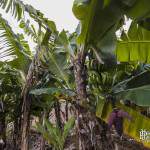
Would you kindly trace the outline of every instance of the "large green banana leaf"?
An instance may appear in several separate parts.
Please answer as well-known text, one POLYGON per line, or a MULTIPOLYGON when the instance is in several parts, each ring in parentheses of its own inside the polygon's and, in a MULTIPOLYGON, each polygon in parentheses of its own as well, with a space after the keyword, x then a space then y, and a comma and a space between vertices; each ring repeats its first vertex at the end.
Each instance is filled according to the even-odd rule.
POLYGON ((43 64, 43 65, 47 66, 48 69, 54 77, 55 78, 62 83, 63 86, 65 86, 70 89, 74 88, 74 78, 72 72, 71 68, 70 70, 71 65, 69 61, 71 56, 74 56, 74 51, 69 40, 69 38, 66 31, 65 33, 64 29, 59 35, 58 33, 56 38, 55 36, 53 43, 52 41, 48 46, 42 46, 41 50, 39 53, 39 57, 43 64))
POLYGON ((138 61, 146 63, 150 63, 150 31, 147 30, 141 27, 134 22, 131 25, 127 34, 125 33, 123 33, 120 40, 118 41, 116 51, 117 60, 121 62, 138 61))
POLYGON ((76 17, 76 18, 80 20, 81 30, 79 36, 78 41, 80 44, 91 45, 96 48, 103 58, 104 59, 113 58, 112 53, 116 46, 115 31, 122 25, 121 22, 123 15, 127 15, 127 16, 137 20, 138 21, 139 21, 144 18, 149 16, 150 12, 150 1, 148 0, 96 0, 75 0, 73 6, 73 12, 76 17))
POLYGON ((118 24, 118 21, 121 19, 122 15, 121 9, 119 8, 118 7, 116 2, 111 3, 111 4, 104 8, 103 5, 103 0, 75 0, 74 3, 73 7, 73 11, 76 17, 80 20, 81 28, 81 32, 78 38, 78 42, 81 44, 89 44, 96 48, 96 49, 101 50, 102 56, 106 53, 111 53, 112 54, 106 55, 108 56, 113 54, 112 53, 112 52, 115 48, 116 43, 115 34, 116 29, 118 24))
POLYGON ((150 85, 146 86, 144 86, 137 88, 136 88, 125 90, 119 93, 117 93, 117 97, 120 99, 124 99, 125 100, 127 99, 140 106, 150 106, 150 98, 149 100, 150 96, 150 85))
POLYGON ((120 99, 126 100, 127 99, 134 102, 136 104, 140 106, 150 106, 150 99, 149 101, 150 93, 150 71, 146 71, 141 73, 140 74, 133 77, 129 79, 119 83, 112 88, 113 93, 120 99))
MULTIPOLYGON (((126 119, 125 118, 124 125, 124 133, 129 136, 133 138, 137 141, 143 143, 144 145, 145 146, 150 148, 150 143, 145 141, 140 140, 140 133, 141 129, 143 129, 147 131, 150 131, 150 119, 142 115, 138 112, 134 110, 131 108, 124 106, 123 104, 117 103, 116 105, 122 109, 123 110, 127 112, 132 116, 133 120, 131 122, 126 119)), ((106 122, 108 122, 108 118, 110 113, 111 113, 112 109, 112 107, 110 103, 108 103, 104 105, 102 113, 99 113, 99 108, 101 111, 101 107, 99 104, 97 108, 97 114, 96 112, 97 117, 101 118, 106 122)))
POLYGON ((79 19, 81 23, 81 32, 79 38, 79 43, 92 42, 96 42, 104 37, 105 35, 111 28, 113 26, 121 19, 123 15, 127 15, 133 19, 137 19, 147 17, 150 13, 150 1, 148 0, 117 0, 103 0, 75 0, 72 8, 73 12, 77 19, 79 19))

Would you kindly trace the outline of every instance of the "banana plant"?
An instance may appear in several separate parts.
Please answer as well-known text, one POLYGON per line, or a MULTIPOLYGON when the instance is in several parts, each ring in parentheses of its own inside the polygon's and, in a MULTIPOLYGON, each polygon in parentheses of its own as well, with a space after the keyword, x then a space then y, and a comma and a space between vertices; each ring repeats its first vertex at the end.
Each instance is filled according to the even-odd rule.
POLYGON ((88 66, 90 66, 91 73, 89 72, 90 76, 89 77, 89 82, 92 83, 90 88, 96 100, 96 115, 107 123, 109 115, 112 111, 112 104, 106 100, 106 95, 110 94, 116 97, 115 105, 123 110, 127 111, 133 118, 133 121, 129 122, 130 121, 125 120, 124 125, 124 133, 129 136, 133 138, 137 141, 143 143, 146 147, 150 147, 149 143, 148 143, 144 141, 140 140, 140 129, 144 129, 148 130, 149 126, 149 118, 144 116, 140 113, 141 108, 143 109, 148 107, 150 106, 149 101, 149 67, 144 65, 142 65, 142 67, 137 66, 137 67, 127 64, 129 65, 119 64, 122 65, 119 68, 119 66, 115 69, 109 68, 111 69, 105 69, 105 67, 99 67, 92 63, 88 66), (128 107, 122 102, 128 99, 133 103, 136 104, 136 108, 140 106, 140 110, 130 107, 128 107), (106 70, 105 76, 103 75, 103 71, 105 72, 106 70), (95 68, 96 72, 92 71, 95 70, 92 68, 95 68), (119 69, 121 67, 120 71, 119 70, 119 69), (121 74, 119 73, 121 71, 121 74), (91 66, 93 65, 94 67, 91 66), (100 71, 97 70, 99 69, 100 71))
POLYGON ((19 132, 19 112, 21 108, 20 103, 21 105, 21 96, 20 94, 22 89, 25 82, 25 81, 22 77, 22 75, 20 71, 13 68, 11 67, 6 64, 1 67, 0 68, 0 94, 1 104, 2 110, 0 110, 1 115, 0 120, 0 124, 2 125, 3 129, 1 129, 1 135, 3 140, 6 141, 6 134, 7 124, 13 122, 14 122, 14 130, 12 131, 13 135, 14 145, 15 149, 16 144, 18 141, 17 137, 19 132))
MULTIPOLYGON (((54 23, 46 18, 44 16, 41 12, 35 9, 29 5, 25 5, 22 1, 18 0, 12 0, 4 1, 4 0, 0 2, 0 6, 7 12, 11 13, 20 23, 20 27, 24 30, 26 34, 33 37, 35 42, 38 44, 36 53, 33 59, 28 71, 27 80, 23 93, 23 120, 22 149, 27 150, 28 148, 27 141, 29 117, 30 108, 31 102, 31 98, 29 94, 30 89, 38 84, 43 72, 48 70, 56 80, 51 86, 60 88, 58 94, 59 93, 65 90, 75 89, 74 81, 75 81, 78 98, 79 103, 87 100, 88 95, 87 91, 88 87, 86 82, 87 78, 87 69, 85 64, 87 59, 87 56, 89 49, 92 49, 95 55, 99 62, 108 64, 114 62, 114 59, 112 51, 114 50, 117 43, 115 33, 122 25, 123 16, 126 15, 132 19, 136 19, 138 24, 141 25, 141 19, 145 19, 144 24, 149 14, 149 10, 150 6, 148 0, 130 0, 126 1, 122 0, 111 0, 107 1, 99 0, 75 0, 73 7, 73 11, 76 17, 80 20, 80 24, 78 30, 80 30, 78 40, 78 44, 70 44, 70 42, 67 35, 64 31, 59 34, 54 23), (25 21, 20 19, 24 17, 24 12, 27 12, 33 20, 34 19, 38 23, 39 27, 38 32, 28 26, 25 26, 25 21), (75 79, 70 75, 74 74, 75 79), (70 68, 73 67, 73 70, 70 68), (75 47, 74 49, 71 47, 75 47)), ((40 93, 44 92, 57 93, 56 90, 42 89, 40 93)), ((104 79, 102 83, 107 81, 107 73, 103 73, 102 76, 104 79)), ((113 83, 108 83, 112 85, 116 84, 115 79, 113 83)), ((142 25, 144 27, 146 25, 142 25)), ((17 41, 17 39, 13 36, 17 41)))
MULTIPOLYGON (((73 61, 74 67, 74 71, 76 82, 77 91, 79 96, 79 99, 83 100, 87 98, 86 83, 85 81, 87 80, 85 70, 85 59, 90 48, 95 54, 96 59, 101 63, 110 64, 115 64, 116 62, 114 52, 116 48, 117 44, 117 37, 115 33, 115 32, 121 28, 122 28, 124 20, 124 15, 125 15, 133 20, 135 20, 135 24, 140 26, 141 24, 142 19, 144 19, 148 18, 149 10, 149 4, 150 4, 148 0, 138 1, 140 0, 135 0, 133 1, 129 0, 126 2, 122 0, 117 1, 117 0, 112 1, 112 0, 106 1, 108 0, 75 0, 72 9, 74 14, 79 21, 77 42, 80 46, 77 53, 76 57, 74 57, 73 61), (139 12, 136 11, 138 8, 139 12), (77 70, 76 68, 81 68, 77 70)), ((121 49, 120 47, 120 52, 122 52, 121 49)))
MULTIPOLYGON (((34 85, 32 81, 35 79, 34 76, 37 72, 38 75, 39 65, 40 64, 42 64, 39 61, 39 54, 42 48, 42 46, 47 44, 50 36, 52 34, 54 35, 55 31, 57 33, 56 27, 54 22, 44 17, 43 13, 31 6, 23 3, 22 1, 18 0, 10 0, 8 1, 1 1, 0 3, 0 7, 6 11, 6 13, 10 13, 19 23, 21 28, 24 30, 27 35, 27 36, 32 37, 34 41, 37 45, 36 53, 32 59, 32 61, 27 68, 28 68, 26 74, 26 82, 23 93, 23 103, 25 104, 23 110, 23 115, 29 116, 30 115, 26 115, 24 111, 28 106, 30 110, 30 104, 26 98, 28 95, 28 89, 32 86, 34 85), (39 26, 39 30, 34 28, 33 25, 31 25, 29 20, 26 20, 25 12, 29 14, 29 18, 30 20, 34 20, 39 26), (22 19, 23 17, 24 19, 24 20, 22 19)), ((24 149, 28 149, 27 146, 29 144, 26 144, 25 141, 21 143, 25 143, 21 148, 24 149)), ((22 125, 24 126, 29 119, 27 119, 22 125)), ((21 127, 23 128, 23 131, 27 130, 28 126, 25 130, 25 127, 21 127)), ((21 138, 24 139, 25 139, 27 134, 25 132, 25 137, 21 138)), ((26 118, 25 116, 22 118, 26 118)), ((42 65, 41 69, 43 67, 42 65)), ((27 114, 29 112, 28 110, 27 114)))
POLYGON ((149 99, 148 101, 149 93, 149 74, 150 76, 149 67, 146 65, 139 64, 134 63, 128 64, 129 63, 119 64, 115 66, 108 67, 105 65, 101 65, 97 63, 94 62, 94 60, 91 60, 88 65, 89 69, 89 87, 91 91, 95 95, 99 96, 100 95, 105 98, 108 94, 114 95, 119 101, 120 99, 124 100, 128 99, 137 105, 142 106, 150 106, 149 99))
MULTIPOLYGON (((84 66, 85 61, 85 56, 88 50, 91 49, 95 54, 96 59, 102 64, 102 63, 109 64, 113 65, 115 61, 116 62, 113 51, 116 49, 117 42, 117 38, 115 32, 123 26, 124 19, 124 15, 125 15, 133 20, 136 20, 136 24, 140 25, 142 19, 146 19, 149 15, 150 3, 148 0, 138 1, 140 0, 133 0, 135 1, 130 0, 126 1, 122 0, 116 1, 118 0, 109 0, 111 1, 103 0, 75 0, 74 3, 73 8, 73 12, 76 17, 80 21, 79 26, 79 30, 77 42, 82 46, 79 50, 79 54, 84 57, 78 57, 83 64, 79 67, 83 70, 84 70, 82 66, 84 66)), ((107 92, 107 91, 111 85, 114 85, 111 83, 117 83, 113 82, 112 78, 107 78, 105 77, 109 77, 106 72, 101 75, 97 75, 98 80, 102 80, 100 79, 103 78, 103 80, 101 84, 106 81, 110 81, 108 88, 105 92, 107 92)), ((82 84, 85 82, 81 81, 87 79, 80 77, 83 80, 78 79, 78 81, 80 80, 82 84)), ((83 87, 81 88, 86 89, 86 84, 84 87, 81 85, 76 85, 79 87, 83 87)), ((86 90, 83 90, 81 94, 86 92, 86 90)), ((104 88, 99 89, 103 91, 104 88)), ((92 75, 94 81, 94 75, 92 75)), ((82 97, 83 100, 86 97, 82 97)), ((83 72, 82 70, 82 74, 84 74, 83 72)), ((121 49, 120 50, 122 53, 121 49)))
MULTIPOLYGON (((149 10, 149 4, 150 4, 148 0, 138 1, 140 0, 135 0, 133 1, 129 0, 126 2, 122 0, 117 1, 95 0, 89 1, 91 0, 75 0, 72 9, 74 14, 79 21, 80 22, 79 27, 78 40, 77 40, 80 45, 82 45, 80 49, 79 50, 80 55, 83 56, 80 61, 85 63, 85 58, 86 52, 90 49, 92 49, 97 59, 100 63, 111 64, 115 62, 114 52, 113 52, 116 48, 117 42, 117 38, 115 34, 115 33, 119 28, 123 26, 124 18, 123 16, 125 15, 130 18, 134 20, 136 24, 141 25, 141 20, 147 18, 148 18, 149 10), (139 10, 138 12, 135 10, 139 10)), ((83 71, 83 65, 79 67, 81 67, 83 71)), ((84 89, 82 93, 86 93, 84 89)), ((77 86, 82 87, 82 84, 77 86)), ((84 94, 83 100, 84 98, 86 94, 84 94)), ((122 52, 121 49, 120 47, 120 51, 122 52)), ((85 86, 82 88, 85 89, 85 86)), ((81 73, 84 74, 86 73, 81 73)), ((85 80, 87 79, 82 79, 85 80)), ((81 94, 80 92, 79 95, 81 94)))
POLYGON ((71 118, 65 123, 64 128, 62 132, 58 127, 53 125, 52 123, 47 120, 45 120, 45 123, 43 127, 41 124, 37 124, 37 129, 44 137, 50 145, 53 145, 56 150, 63 150, 64 148, 67 137, 68 136, 71 129, 73 129, 75 123, 75 119, 73 118, 71 118))

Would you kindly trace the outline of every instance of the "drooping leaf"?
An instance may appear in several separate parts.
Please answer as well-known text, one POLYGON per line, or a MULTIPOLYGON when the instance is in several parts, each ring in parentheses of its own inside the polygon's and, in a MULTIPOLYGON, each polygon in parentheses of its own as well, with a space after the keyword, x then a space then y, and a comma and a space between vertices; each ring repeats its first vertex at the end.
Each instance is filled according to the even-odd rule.
POLYGON ((70 88, 69 79, 70 75, 70 71, 67 67, 67 57, 68 53, 62 49, 61 50, 56 47, 43 47, 43 51, 40 52, 40 58, 43 63, 45 63, 51 72, 53 74, 60 80, 61 80, 67 84, 65 85, 69 88, 70 88))
POLYGON ((0 39, 1 37, 0 46, 0 59, 4 61, 8 61, 10 62, 6 62, 11 65, 15 68, 20 69, 23 71, 25 71, 28 67, 28 66, 31 61, 31 52, 28 44, 24 39, 23 35, 18 35, 14 33, 6 20, 0 15, 0 39), (11 59, 11 61, 8 60, 11 59))
POLYGON ((120 9, 114 9, 117 8, 117 4, 115 2, 111 4, 112 5, 105 8, 103 8, 103 1, 101 0, 92 0, 94 1, 87 0, 86 2, 83 0, 75 0, 74 3, 73 7, 73 11, 75 15, 81 22, 81 33, 79 36, 79 43, 87 43, 92 42, 97 43, 97 40, 101 40, 105 32, 106 32, 114 25, 118 22, 119 18, 121 18, 121 14, 120 9), (82 17, 78 17, 78 14, 82 13, 82 17), (87 11, 87 12, 85 11, 86 9, 87 11), (117 11, 114 11, 115 10, 117 11))
POLYGON ((10 12, 11 12, 14 17, 18 19, 16 20, 20 20, 22 17, 22 15, 24 15, 23 7, 22 6, 22 2, 17 0, 1 0, 0 2, 0 6, 4 9, 5 9, 7 13, 10 12))
MULTIPOLYGON (((125 134, 130 136, 131 137, 135 140, 144 144, 144 146, 149 147, 150 147, 150 143, 142 140, 140 138, 140 133, 141 129, 145 129, 145 130, 149 131, 150 121, 150 119, 149 118, 144 116, 135 110, 133 110, 133 109, 122 104, 118 102, 116 105, 116 107, 118 107, 127 112, 131 115, 132 119, 131 121, 128 121, 126 118, 123 125, 124 132, 125 134)), ((108 118, 109 116, 112 111, 112 107, 110 103, 109 103, 103 108, 103 112, 102 116, 99 116, 99 114, 97 114, 97 117, 99 117, 103 119, 107 124, 108 122, 108 118)))
POLYGON ((74 14, 80 21, 81 27, 81 31, 79 34, 78 42, 79 44, 83 44, 87 46, 90 45, 94 46, 105 59, 106 61, 104 62, 109 62, 106 60, 110 60, 114 59, 112 53, 112 52, 115 48, 116 44, 115 39, 115 33, 118 28, 118 27, 122 26, 121 21, 123 17, 123 15, 126 15, 135 19, 139 21, 141 17, 145 17, 149 15, 150 13, 150 1, 148 0, 126 0, 128 1, 122 0, 105 1, 101 0, 76 0, 74 1, 73 10, 74 14), (106 6, 108 7, 103 7, 103 5, 110 3, 106 6), (114 28, 112 33, 111 30, 112 28, 114 28), (107 50, 109 50, 109 54, 108 52, 107 50), (136 10, 138 9, 139 11, 136 10))
POLYGON ((140 106, 150 106, 149 95, 150 97, 150 79, 149 81, 150 75, 150 71, 145 71, 138 75, 122 82, 118 83, 117 85, 112 88, 114 93, 118 98, 119 99, 127 100, 125 99, 127 99, 140 106))
POLYGON ((126 100, 127 99, 131 101, 139 106, 150 106, 150 99, 149 101, 150 93, 150 85, 146 86, 144 86, 137 88, 128 89, 121 92, 117 93, 117 98, 120 99, 126 100))

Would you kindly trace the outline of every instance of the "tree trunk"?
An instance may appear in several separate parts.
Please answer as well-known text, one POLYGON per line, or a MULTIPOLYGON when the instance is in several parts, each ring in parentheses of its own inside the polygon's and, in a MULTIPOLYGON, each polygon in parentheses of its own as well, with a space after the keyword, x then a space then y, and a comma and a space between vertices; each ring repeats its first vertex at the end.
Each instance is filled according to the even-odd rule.
POLYGON ((60 110, 60 106, 59 102, 55 102, 54 106, 55 112, 56 122, 58 126, 60 129, 61 131, 63 127, 62 125, 61 118, 60 110))
MULTIPOLYGON (((22 114, 21 131, 21 150, 28 150, 28 143, 29 127, 30 116, 31 102, 31 98, 29 94, 29 90, 36 84, 39 79, 39 73, 41 73, 43 71, 45 71, 45 67, 43 70, 39 70, 43 68, 43 67, 39 59, 39 54, 42 48, 42 46, 46 46, 48 43, 49 39, 51 35, 51 31, 48 29, 47 29, 42 42, 39 41, 39 44, 35 55, 30 65, 27 76, 26 80, 26 84, 22 93, 23 99, 22 114)), ((41 36, 41 25, 39 22, 39 36, 41 36)))
POLYGON ((86 54, 83 52, 79 52, 76 59, 73 59, 74 73, 76 85, 76 90, 78 95, 78 99, 80 103, 85 102, 83 101, 87 101, 87 97, 86 86, 87 75, 85 63, 86 54))
POLYGON ((36 53, 36 55, 35 55, 29 68, 28 74, 26 80, 26 84, 23 90, 22 95, 23 99, 22 108, 22 112, 21 129, 21 150, 28 150, 28 143, 30 124, 30 117, 31 101, 31 96, 29 94, 29 90, 35 85, 38 80, 39 72, 38 72, 40 64, 39 61, 38 56, 40 49, 41 48, 39 48, 36 53))
POLYGON ((14 124, 13 139, 13 146, 14 150, 19 150, 19 146, 20 142, 21 138, 20 140, 21 130, 21 112, 22 102, 21 104, 22 100, 20 99, 19 99, 19 103, 20 104, 16 103, 17 106, 15 110, 14 120, 14 124))
POLYGON ((68 120, 68 116, 69 118, 68 113, 68 102, 66 100, 65 111, 65 120, 67 123, 68 120))
POLYGON ((16 117, 14 122, 14 126, 13 139, 13 146, 15 150, 18 150, 19 140, 19 130, 20 132, 19 127, 19 121, 18 117, 16 117))
MULTIPOLYGON (((74 73, 76 85, 76 87, 78 102, 76 103, 82 104, 82 102, 85 102, 87 98, 86 85, 86 78, 85 61, 86 55, 84 53, 80 52, 79 52, 76 59, 73 59, 74 73)), ((80 131, 81 131, 80 122, 80 118, 78 117, 82 117, 82 114, 80 113, 81 111, 79 107, 76 111, 77 123, 77 129, 78 137, 77 135, 78 141, 78 149, 80 150, 84 150, 85 148, 84 149, 84 144, 82 139, 80 131)))
POLYGON ((93 149, 94 150, 98 149, 109 150, 114 149, 114 148, 111 142, 109 144, 110 139, 108 140, 106 136, 102 136, 104 135, 104 129, 103 127, 94 114, 87 109, 89 108, 86 108, 88 102, 86 86, 87 80, 87 72, 86 68, 85 63, 86 54, 82 51, 80 52, 79 52, 76 59, 73 59, 74 71, 75 80, 76 84, 77 98, 78 100, 76 110, 77 124, 76 124, 78 136, 78 148, 75 149, 82 150, 89 150, 93 149))
POLYGON ((45 150, 45 140, 42 135, 41 140, 40 150, 45 150))
POLYGON ((24 97, 24 101, 23 99, 24 103, 23 106, 23 114, 22 114, 23 116, 21 126, 22 127, 21 130, 22 131, 21 138, 21 150, 27 150, 29 149, 28 140, 30 125, 30 104, 31 106, 30 100, 30 96, 29 98, 28 94, 26 90, 24 97))
MULTIPOLYGON (((41 120, 40 121, 43 126, 44 126, 45 122, 45 119, 48 119, 48 115, 49 113, 45 111, 47 110, 44 110, 41 116, 41 120)), ((45 150, 45 140, 43 136, 41 136, 40 149, 41 150, 45 150)))
POLYGON ((6 120, 5 112, 1 112, 0 115, 0 139, 2 139, 3 143, 0 143, 0 148, 4 149, 6 146, 6 122, 5 118, 6 120))

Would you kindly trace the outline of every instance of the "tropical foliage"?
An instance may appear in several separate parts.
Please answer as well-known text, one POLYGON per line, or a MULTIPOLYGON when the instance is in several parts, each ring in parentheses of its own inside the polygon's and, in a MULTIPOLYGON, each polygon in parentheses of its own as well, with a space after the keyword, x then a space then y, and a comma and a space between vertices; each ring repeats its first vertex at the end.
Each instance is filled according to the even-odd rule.
MULTIPOLYGON (((150 0, 75 0, 72 9, 74 14, 79 21, 79 25, 74 33, 69 33, 64 30, 61 32, 57 31, 56 27, 54 22, 44 17, 44 14, 19 0, 0 0, 0 6, 7 13, 11 14, 18 23, 18 27, 22 32, 22 34, 14 32, 9 22, 0 14, 0 112, 0 131, 3 131, 0 136, 6 145, 8 145, 7 125, 11 122, 14 126, 13 131, 13 149, 28 150, 30 145, 29 140, 29 134, 32 134, 33 124, 30 124, 31 116, 38 118, 35 130, 41 134, 43 138, 41 141, 41 149, 45 149, 45 141, 55 149, 62 150, 73 145, 74 148, 82 150, 87 149, 100 149, 109 150, 114 149, 115 141, 108 142, 111 138, 106 135, 107 121, 108 115, 111 110, 111 103, 116 105, 127 111, 136 118, 135 122, 130 125, 126 122, 125 133, 140 141, 137 137, 137 129, 144 128, 148 128, 147 124, 139 126, 139 122, 147 123, 150 119, 141 115, 140 110, 131 106, 130 108, 125 106, 125 101, 128 100, 139 108, 146 109, 150 106, 149 96, 150 84, 150 72, 148 64, 150 60, 149 37, 150 23, 149 25, 150 7, 150 0), (129 19, 133 20, 128 30, 124 31, 124 23, 129 19), (31 50, 31 46, 26 39, 27 36, 36 46, 34 50, 31 50), (119 31, 120 37, 115 33, 119 31), (133 132, 131 132, 131 127, 133 127, 133 132)), ((146 146, 150 145, 144 143, 146 146)))

